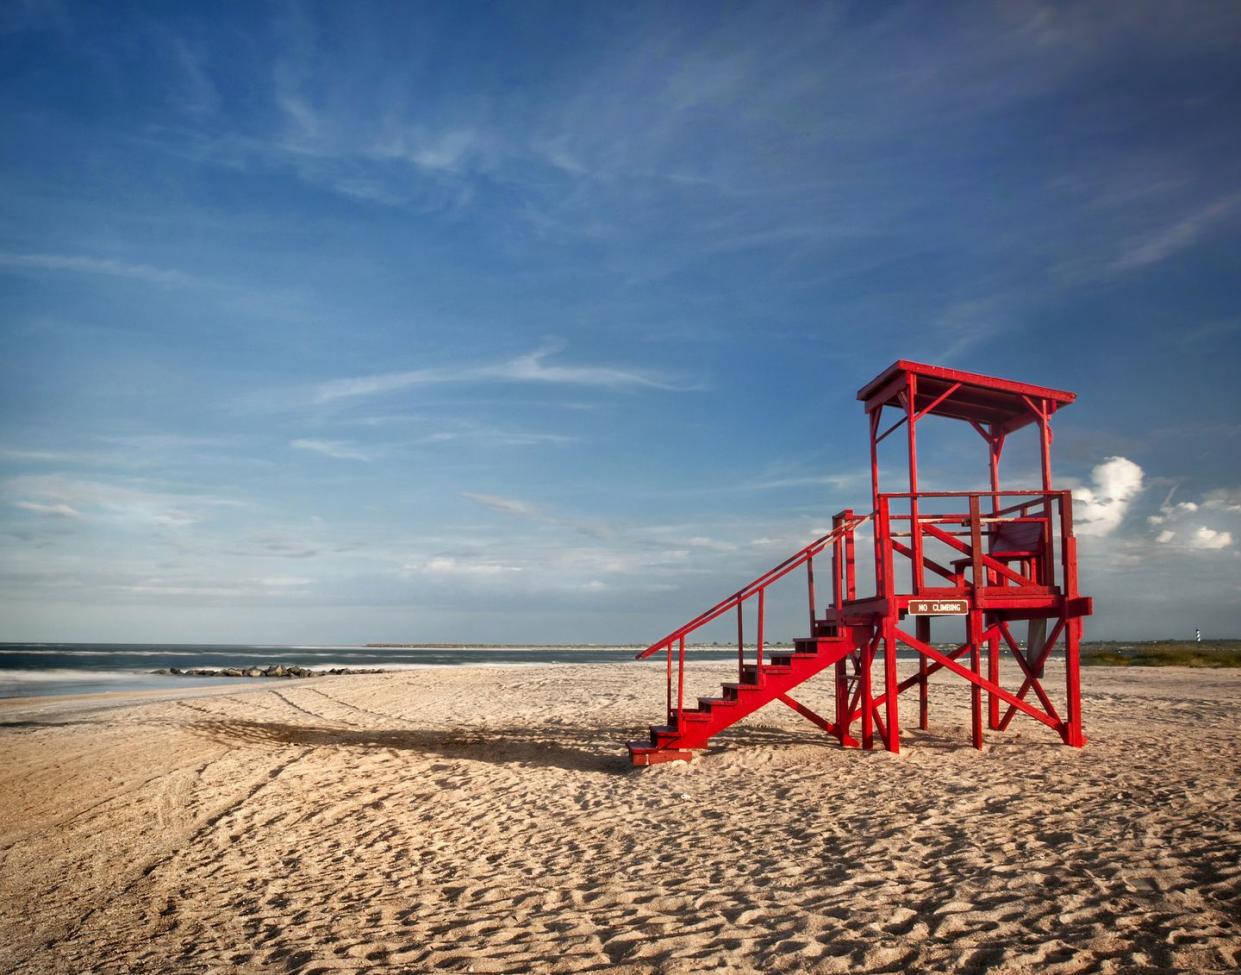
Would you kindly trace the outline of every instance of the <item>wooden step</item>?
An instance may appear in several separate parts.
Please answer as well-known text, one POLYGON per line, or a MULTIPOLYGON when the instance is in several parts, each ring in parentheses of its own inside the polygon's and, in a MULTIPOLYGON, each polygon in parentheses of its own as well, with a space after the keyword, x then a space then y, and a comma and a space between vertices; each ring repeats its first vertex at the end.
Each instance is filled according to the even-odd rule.
POLYGON ((772 658, 772 666, 787 667, 791 669, 799 663, 815 659, 819 655, 816 653, 797 653, 793 654, 782 654, 772 658))
POLYGON ((794 640, 794 647, 798 652, 816 654, 838 647, 842 642, 841 638, 825 637, 815 637, 811 638, 798 638, 794 640))
POLYGON ((675 761, 691 761, 693 757, 693 752, 684 749, 666 748, 657 749, 638 739, 627 743, 630 758, 632 765, 641 767, 675 761))
MULTIPOLYGON (((764 662, 763 671, 764 675, 785 675, 792 672, 792 667, 788 665, 780 665, 764 662)), ((756 669, 754 665, 745 665, 743 673, 745 679, 744 683, 753 683, 752 677, 756 669)))

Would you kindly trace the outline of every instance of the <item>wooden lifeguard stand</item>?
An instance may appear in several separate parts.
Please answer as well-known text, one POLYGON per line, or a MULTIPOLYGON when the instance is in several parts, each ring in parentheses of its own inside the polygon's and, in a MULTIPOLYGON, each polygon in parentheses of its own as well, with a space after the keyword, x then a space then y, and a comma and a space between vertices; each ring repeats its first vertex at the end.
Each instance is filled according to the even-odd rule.
POLYGON ((899 695, 917 688, 920 728, 927 729, 928 676, 944 668, 970 682, 973 745, 984 745, 983 693, 987 694, 986 727, 1003 732, 1019 712, 1052 728, 1071 747, 1085 745, 1081 716, 1079 648, 1083 618, 1092 612, 1092 600, 1079 594, 1071 492, 1052 488, 1051 416, 1076 398, 1071 392, 900 360, 858 391, 869 420, 873 510, 860 514, 848 509, 834 516, 833 529, 742 589, 642 651, 639 660, 662 652, 666 656, 667 723, 651 727, 650 739, 628 743, 634 765, 688 759, 714 735, 774 700, 787 705, 847 745, 873 749, 876 735, 887 750, 900 751, 899 695), (933 416, 969 423, 985 443, 990 490, 929 492, 918 489, 918 424, 933 416), (737 614, 738 681, 725 684, 719 698, 697 698, 697 707, 685 707, 687 637, 727 613, 737 614), (766 595, 771 584, 805 567, 811 636, 795 641, 793 649, 765 653, 766 595), (1001 489, 1000 460, 1008 438, 1028 427, 1036 428, 1041 458, 1041 489, 1001 489), (907 446, 908 491, 893 493, 880 490, 879 444, 902 428, 907 446), (835 674, 834 716, 820 716, 790 696, 793 688, 831 667, 835 674), (855 532, 867 522, 873 526, 875 594, 858 597, 855 532), (1064 646, 1065 684, 1062 715, 1044 686, 1044 666, 1058 642, 1064 646), (964 642, 948 650, 931 643, 933 619, 958 616, 964 624, 964 642), (831 550, 831 602, 821 612, 815 595, 815 559, 831 550), (917 653, 918 672, 901 680, 897 672, 897 650, 902 645, 917 653), (756 614, 756 638, 748 658, 744 622, 747 602, 756 614), (1004 687, 1003 661, 1016 663, 1016 690, 1004 687), (1012 632, 1019 622, 1027 623, 1024 647, 1012 632), (882 658, 882 691, 874 674, 876 659, 882 658))

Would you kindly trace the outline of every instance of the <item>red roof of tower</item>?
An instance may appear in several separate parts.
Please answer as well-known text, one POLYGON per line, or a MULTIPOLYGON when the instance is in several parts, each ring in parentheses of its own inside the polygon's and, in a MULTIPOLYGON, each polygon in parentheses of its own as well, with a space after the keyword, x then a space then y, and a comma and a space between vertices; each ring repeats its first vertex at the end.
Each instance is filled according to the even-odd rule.
POLYGON ((883 404, 904 408, 903 396, 909 375, 918 377, 914 410, 928 410, 928 414, 992 425, 993 429, 1011 432, 1035 420, 1034 406, 1044 401, 1049 415, 1057 409, 1074 401, 1076 393, 905 360, 898 360, 860 390, 856 397, 866 403, 868 411, 883 404), (943 395, 956 384, 961 384, 949 396, 943 395))

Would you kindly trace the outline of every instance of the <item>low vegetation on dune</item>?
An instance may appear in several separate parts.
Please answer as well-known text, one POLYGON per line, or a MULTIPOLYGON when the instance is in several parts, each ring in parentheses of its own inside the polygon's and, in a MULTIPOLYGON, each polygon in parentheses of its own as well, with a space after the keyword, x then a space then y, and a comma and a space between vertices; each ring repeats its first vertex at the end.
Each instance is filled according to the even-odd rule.
POLYGON ((1179 666, 1209 668, 1241 667, 1241 640, 1177 641, 1171 639, 1142 642, 1106 642, 1082 644, 1081 661, 1084 666, 1179 666))

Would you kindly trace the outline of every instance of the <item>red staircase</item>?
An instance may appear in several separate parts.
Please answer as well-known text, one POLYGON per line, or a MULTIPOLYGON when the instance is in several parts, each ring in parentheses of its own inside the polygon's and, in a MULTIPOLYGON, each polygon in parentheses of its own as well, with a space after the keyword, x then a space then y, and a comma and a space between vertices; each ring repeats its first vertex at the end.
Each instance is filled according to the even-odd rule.
MULTIPOLYGON (((788 696, 790 691, 834 664, 841 663, 871 634, 868 626, 861 633, 851 626, 831 626, 815 619, 814 557, 829 546, 840 546, 867 517, 838 517, 835 528, 732 596, 724 600, 637 655, 641 660, 663 650, 667 656, 667 724, 650 726, 650 739, 628 742, 630 760, 636 767, 692 758, 692 749, 704 749, 715 735, 773 701, 779 700, 847 743, 851 742, 836 724, 818 716, 788 696), (721 697, 697 698, 697 708, 685 708, 684 692, 686 636, 732 610, 738 614, 738 681, 723 684, 721 697), (772 584, 802 565, 806 566, 812 636, 795 640, 792 650, 775 650, 765 660, 763 641, 766 589, 772 584), (752 596, 757 602, 757 636, 754 660, 745 660, 743 606, 752 596)), ((841 594, 841 579, 832 579, 838 599, 841 594)))
MULTIPOLYGON (((672 724, 650 726, 650 740, 629 741, 628 747, 632 764, 640 766, 675 760, 690 760, 691 750, 707 748, 710 738, 767 704, 779 699, 791 707, 800 708, 788 695, 791 690, 846 657, 855 647, 851 631, 842 636, 797 639, 792 651, 775 652, 761 670, 756 663, 745 663, 740 681, 722 684, 722 697, 698 698, 698 707, 674 712, 670 717, 672 724)), ((819 718, 822 724, 835 734, 835 724, 819 718)))

